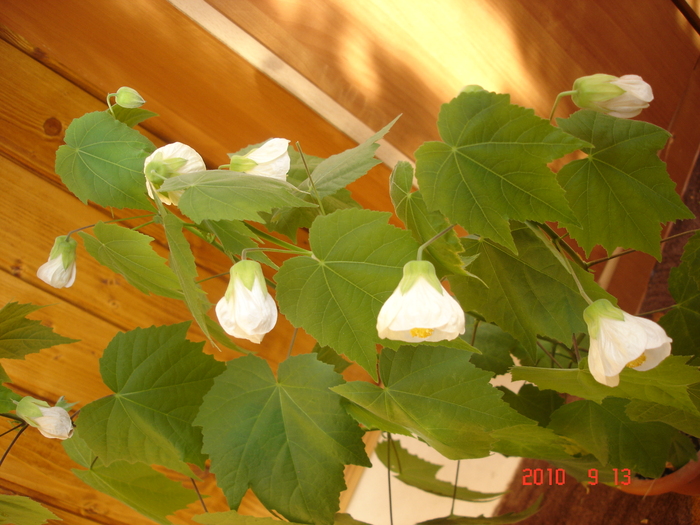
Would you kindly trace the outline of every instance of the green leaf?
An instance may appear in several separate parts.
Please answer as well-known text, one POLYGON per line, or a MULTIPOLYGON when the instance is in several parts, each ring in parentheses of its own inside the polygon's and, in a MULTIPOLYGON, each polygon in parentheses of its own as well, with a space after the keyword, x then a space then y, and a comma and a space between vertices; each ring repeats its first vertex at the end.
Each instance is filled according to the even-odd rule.
MULTIPOLYGON (((431 239, 450 225, 444 216, 438 212, 428 210, 420 190, 412 192, 413 178, 413 170, 409 162, 400 162, 395 166, 390 179, 390 195, 397 215, 412 233, 414 238, 421 244, 431 239)), ((426 256, 436 267, 438 275, 450 274, 461 275, 468 275, 464 268, 464 263, 459 255, 464 250, 455 232, 451 230, 428 246, 426 250, 426 256)))
POLYGON ((0 525, 14 525, 18 524, 25 525, 43 525, 49 520, 62 520, 37 502, 27 497, 16 495, 8 495, 2 494, 0 497, 0 525))
MULTIPOLYGON (((322 197, 334 194, 340 189, 355 181, 380 162, 374 155, 379 146, 376 142, 384 136, 399 118, 398 116, 394 120, 364 142, 356 147, 330 157, 319 163, 312 173, 313 182, 318 193, 322 197)), ((298 186, 302 191, 312 192, 310 182, 306 179, 298 186)))
POLYGON ((105 112, 92 112, 74 120, 66 130, 65 139, 66 144, 59 147, 56 156, 56 173, 61 176, 63 183, 84 203, 90 200, 104 207, 150 209, 152 205, 146 195, 146 186, 143 165, 145 159, 155 148, 151 142, 137 131, 120 122, 105 112))
MULTIPOLYGON (((661 422, 688 434, 696 437, 700 437, 700 415, 688 411, 670 407, 656 403, 634 399, 626 406, 626 412, 631 420, 639 422, 661 422)), ((694 389, 697 390, 696 384, 694 389)))
MULTIPOLYGON (((534 233, 525 227, 518 227, 512 231, 518 255, 488 240, 463 239, 466 255, 480 255, 469 268, 484 281, 485 285, 475 279, 457 276, 450 277, 451 289, 465 311, 478 311, 488 322, 493 322, 520 341, 534 362, 537 350, 536 335, 548 336, 559 341, 570 342, 573 333, 588 332, 583 317, 583 310, 589 305, 582 297, 574 280, 569 272, 534 233)), ((606 298, 615 304, 615 299, 601 289, 589 273, 579 272, 578 277, 591 299, 606 298)))
POLYGON ((375 416, 378 422, 385 420, 409 430, 449 459, 462 459, 488 456, 494 440, 489 433, 498 429, 520 425, 536 426, 535 422, 520 415, 501 399, 502 393, 489 384, 491 374, 475 367, 470 361, 471 353, 455 349, 428 347, 404 347, 397 351, 385 348, 380 355, 380 375, 384 388, 366 382, 358 381, 335 387, 333 390, 375 416))
POLYGON ((323 346, 328 346, 356 362, 376 378, 376 344, 381 343, 376 328, 377 316, 384 302, 392 293, 401 279, 404 264, 415 258, 417 246, 408 233, 387 224, 389 213, 353 209, 338 211, 317 219, 310 230, 309 239, 314 257, 300 256, 286 260, 275 278, 278 284, 276 297, 281 311, 295 327, 301 327, 323 346))
POLYGON ((64 449, 73 460, 90 470, 73 469, 72 472, 87 485, 120 501, 150 519, 162 525, 172 525, 167 517, 198 499, 195 492, 184 488, 181 484, 171 480, 142 463, 131 463, 124 461, 117 461, 107 466, 93 454, 84 440, 79 437, 76 430, 72 438, 63 442, 64 449))
POLYGON ((317 355, 317 359, 322 362, 333 366, 335 372, 340 374, 352 364, 347 361, 338 354, 330 347, 322 347, 316 343, 312 351, 317 355))
POLYGON ((164 212, 163 221, 167 240, 170 250, 170 266, 177 277, 184 295, 185 302, 193 317, 205 335, 213 343, 209 329, 207 312, 211 306, 204 291, 196 281, 198 276, 196 262, 192 253, 191 248, 182 231, 183 221, 169 212, 164 212))
POLYGON ((114 114, 114 118, 132 128, 151 117, 159 116, 158 114, 149 110, 138 108, 126 108, 116 104, 111 107, 114 114))
POLYGON ((573 369, 567 370, 526 367, 516 367, 512 369, 513 380, 525 380, 534 383, 542 390, 549 389, 601 403, 604 399, 611 396, 657 403, 696 414, 700 414, 688 387, 700 382, 700 371, 696 368, 685 364, 689 357, 677 356, 669 356, 656 367, 647 371, 641 371, 625 368, 620 375, 620 384, 613 388, 598 383, 587 369, 573 369))
POLYGON ((180 175, 166 180, 159 189, 163 192, 185 190, 180 199, 178 206, 181 211, 195 222, 199 223, 205 220, 245 220, 262 221, 259 212, 269 212, 273 209, 287 206, 308 207, 316 205, 303 200, 298 189, 287 182, 268 177, 221 170, 206 171, 180 175))
POLYGON ((505 387, 499 388, 504 392, 503 400, 509 403, 509 405, 523 415, 538 422, 540 426, 546 427, 549 423, 551 415, 554 411, 564 404, 564 399, 553 390, 541 390, 534 385, 525 383, 516 394, 505 387))
POLYGON ((569 232, 589 254, 595 244, 601 244, 610 254, 617 246, 638 249, 661 259, 660 243, 661 223, 674 220, 694 217, 675 192, 675 187, 657 153, 665 144, 670 135, 667 131, 646 122, 628 119, 621 119, 589 110, 577 112, 567 119, 556 119, 562 130, 594 145, 584 150, 589 156, 585 159, 572 161, 559 171, 558 177, 580 226, 567 226, 569 232))
MULTIPOLYGON (((0 385, 0 412, 10 412, 16 410, 16 404, 12 401, 18 401, 23 397, 13 392, 13 391, 8 388, 4 386, 0 385)), ((8 380, 9 383, 9 377, 8 380)))
POLYGON ((406 484, 430 493, 463 501, 490 501, 504 493, 482 493, 470 490, 464 487, 455 488, 453 484, 436 478, 437 472, 443 467, 424 460, 410 453, 402 447, 399 442, 393 440, 380 442, 375 449, 375 453, 382 463, 387 467, 388 447, 391 446, 391 471, 397 474, 396 478, 406 484))
POLYGON ((416 152, 416 175, 429 210, 437 209, 470 232, 491 239, 515 251, 508 220, 556 221, 576 224, 576 220, 567 203, 562 188, 557 184, 555 176, 547 166, 548 163, 587 144, 550 125, 546 120, 536 116, 533 110, 510 104, 509 95, 481 91, 470 93, 463 93, 449 103, 442 105, 437 125, 443 142, 426 142, 416 152))
POLYGON ((161 296, 179 299, 183 297, 178 279, 171 269, 166 265, 166 260, 155 252, 150 244, 155 239, 144 234, 118 225, 100 222, 95 225, 94 230, 95 237, 82 232, 80 234, 87 250, 98 262, 125 277, 128 282, 146 294, 150 292, 161 296))
POLYGON ((696 365, 700 358, 700 348, 698 344, 700 337, 700 235, 696 233, 687 243, 679 266, 671 270, 668 281, 669 291, 676 301, 677 305, 660 319, 659 323, 673 340, 673 352, 677 355, 691 355, 695 357, 691 362, 696 365))
POLYGON ((659 477, 663 472, 671 444, 677 434, 676 430, 662 423, 642 423, 632 421, 624 411, 629 400, 610 397, 599 403, 586 400, 576 401, 563 406, 553 413, 550 426, 555 432, 575 441, 591 453, 604 465, 614 468, 627 468, 648 477, 659 477))
MULTIPOLYGON (((519 343, 509 334, 505 332, 498 326, 490 323, 480 322, 477 327, 476 337, 474 341, 474 347, 478 349, 480 354, 475 353, 471 358, 471 362, 481 369, 490 371, 497 375, 506 374, 514 363, 511 353, 515 352, 517 348, 521 348, 519 343)), ((474 330, 473 326, 476 318, 466 315, 466 329, 465 334, 470 337, 474 330)))
POLYGON ((44 307, 28 303, 22 304, 15 302, 9 302, 0 311, 0 358, 23 359, 25 355, 38 352, 43 349, 62 344, 77 342, 79 340, 64 337, 53 332, 52 328, 42 325, 40 321, 27 319, 27 315, 44 307))
POLYGON ((478 517, 473 517, 451 516, 425 521, 416 525, 505 525, 517 523, 524 520, 533 515, 539 510, 544 495, 540 495, 534 503, 524 511, 513 513, 507 513, 494 517, 486 517, 482 515, 478 517))
POLYGON ((211 387, 215 377, 223 371, 225 365, 202 353, 203 343, 193 343, 185 339, 189 322, 176 325, 138 329, 116 335, 105 350, 100 362, 100 371, 104 382, 115 394, 90 403, 81 410, 80 421, 81 436, 107 466, 118 460, 162 465, 190 476, 192 471, 183 462, 193 463, 203 467, 205 456, 201 453, 202 439, 200 430, 191 426, 204 396, 211 387))
POLYGON ((243 354, 254 354, 255 352, 250 351, 239 346, 229 337, 218 322, 206 316, 205 321, 210 334, 214 340, 225 347, 240 353, 243 354))
MULTIPOLYGON (((260 240, 242 221, 204 221, 204 226, 219 239, 226 253, 230 256, 239 256, 244 249, 249 248, 258 248, 260 240)), ((248 253, 247 257, 267 265, 276 270, 279 268, 261 251, 252 251, 248 253)))
POLYGON ((203 427, 204 449, 211 457, 213 471, 232 508, 237 509, 249 486, 265 506, 278 512, 291 521, 319 524, 331 524, 338 507, 338 495, 344 489, 343 466, 348 463, 369 466, 362 439, 362 432, 341 406, 341 398, 329 389, 343 382, 342 377, 334 372, 331 366, 320 362, 310 353, 289 358, 279 365, 277 380, 264 359, 248 355, 229 362, 226 371, 215 380, 215 384, 205 398, 195 424, 203 427))

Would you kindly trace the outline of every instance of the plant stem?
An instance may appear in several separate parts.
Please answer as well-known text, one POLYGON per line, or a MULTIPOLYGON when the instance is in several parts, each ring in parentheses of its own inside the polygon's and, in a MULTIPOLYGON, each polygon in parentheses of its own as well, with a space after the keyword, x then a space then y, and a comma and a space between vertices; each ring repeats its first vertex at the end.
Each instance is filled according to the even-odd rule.
POLYGON ((551 111, 549 117, 548 121, 551 122, 553 118, 555 112, 561 99, 565 96, 571 95, 577 92, 575 91, 565 91, 558 94, 555 100, 551 111))
POLYGON ((13 439, 0 460, 0 467, 19 438, 29 425, 25 422, 23 422, 22 428, 19 430, 17 434, 13 439))
POLYGON ((581 267, 586 270, 588 269, 588 265, 579 255, 574 249, 565 242, 562 241, 562 237, 557 234, 550 226, 545 223, 534 223, 549 236, 554 245, 562 249, 581 267))
POLYGON ((391 433, 388 433, 387 462, 387 479, 388 485, 389 505, 390 521, 390 525, 393 525, 393 513, 392 502, 391 479, 391 450, 392 440, 391 433))
POLYGON ((539 347, 551 360, 554 363, 558 366, 563 369, 563 367, 556 359, 553 354, 552 354, 538 341, 536 342, 539 347))
MULTIPOLYGON (((126 218, 110 220, 111 221, 104 221, 105 225, 106 224, 125 221, 129 220, 142 218, 149 217, 153 217, 154 214, 146 214, 148 215, 135 216, 126 218)), ((66 234, 66 241, 73 234, 80 231, 94 227, 97 223, 85 226, 73 230, 66 234)), ((143 225, 139 226, 140 227, 144 226, 152 221, 143 225)))
POLYGON ((321 214, 325 216, 326 214, 322 202, 320 195, 316 187, 310 171, 307 164, 304 154, 301 147, 300 142, 296 141, 296 146, 299 152, 306 171, 311 186, 319 206, 321 214))
POLYGON ((441 237, 447 233, 453 228, 455 227, 455 224, 452 224, 435 235, 427 241, 421 245, 418 249, 416 259, 418 261, 422 260, 422 254, 425 248, 441 237))
POLYGON ((290 358, 292 350, 294 346, 298 331, 298 328, 295 328, 292 335, 286 358, 290 358))
POLYGON ((672 305, 649 311, 637 314, 636 315, 640 317, 642 317, 650 315, 655 313, 664 312, 669 310, 678 306, 679 305, 675 304, 673 305, 672 305))
POLYGON ((204 510, 206 514, 207 513, 209 512, 205 504, 202 496, 194 479, 190 478, 191 481, 195 491, 204 510))
POLYGON ((313 253, 295 245, 282 240, 275 237, 266 232, 255 227, 247 223, 244 223, 250 230, 258 236, 275 244, 282 247, 286 248, 291 251, 294 251, 301 254, 308 254, 313 253))
MULTIPOLYGON (((593 266, 621 256, 636 252, 637 250, 633 249, 629 249, 615 254, 586 263, 587 269, 593 266)), ((661 240, 660 243, 664 243, 667 241, 700 231, 700 229, 694 229, 672 235, 661 240)))
POLYGON ((196 281, 197 284, 200 284, 204 282, 209 280, 227 275, 231 272, 229 271, 221 273, 196 281))
POLYGON ((20 425, 15 426, 1 434, 0 433, 0 437, 2 437, 23 426, 23 424, 18 424, 20 425))
POLYGON ((454 487, 452 498, 452 503, 451 507, 450 516, 454 516, 454 510, 458 485, 458 481, 460 465, 460 461, 458 459, 457 463, 456 474, 455 476, 454 487))
POLYGON ((278 249, 272 248, 259 247, 255 248, 245 248, 241 253, 241 260, 247 260, 247 253, 253 251, 259 251, 281 253, 302 253, 309 256, 312 255, 312 252, 307 250, 300 251, 300 249, 293 250, 285 249, 278 249))
POLYGON ((474 320, 474 324, 471 337, 470 344, 472 347, 474 344, 478 327, 481 321, 480 320, 475 318, 474 320))
POLYGON ((578 341, 575 334, 572 334, 572 344, 577 364, 580 360, 580 356, 578 348, 578 341))

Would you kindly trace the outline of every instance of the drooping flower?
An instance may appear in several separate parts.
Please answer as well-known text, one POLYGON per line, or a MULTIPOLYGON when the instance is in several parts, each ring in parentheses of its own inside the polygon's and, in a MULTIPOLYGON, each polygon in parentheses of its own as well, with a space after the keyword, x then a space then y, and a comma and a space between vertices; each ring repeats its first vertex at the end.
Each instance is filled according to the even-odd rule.
POLYGON ((670 354, 672 341, 661 326, 651 320, 631 315, 614 306, 607 299, 599 299, 585 309, 583 315, 589 329, 590 343, 588 362, 590 372, 597 381, 613 388, 619 384, 619 374, 626 366, 642 372, 655 367, 670 354))
POLYGON ((28 396, 23 398, 17 403, 16 412, 17 416, 21 418, 29 425, 37 428, 42 435, 48 438, 64 440, 70 438, 73 433, 73 425, 69 415, 65 408, 58 406, 51 407, 45 402, 28 396))
POLYGON ((582 77, 574 81, 572 99, 577 106, 584 109, 589 109, 621 118, 631 118, 636 116, 645 108, 649 107, 649 103, 654 99, 651 86, 638 75, 625 75, 619 78, 611 75, 596 74, 589 76, 582 77))
POLYGON ((135 89, 129 87, 123 86, 116 91, 115 100, 118 105, 123 107, 132 109, 141 107, 146 102, 135 89))
POLYGON ((465 332, 465 315, 458 303, 442 286, 436 275, 434 266, 429 261, 411 261, 404 266, 402 278, 397 288, 381 308, 377 321, 377 331, 381 338, 410 342, 452 340, 465 332))
MULTIPOLYGON (((184 174, 205 171, 206 166, 201 156, 192 147, 176 142, 157 149, 144 161, 144 172, 148 181, 146 185, 149 197, 154 198, 152 186, 158 189, 164 181, 172 177, 184 174)), ((165 204, 173 204, 177 205, 184 190, 166 192, 157 192, 159 199, 165 204)))
POLYGON ((244 260, 232 265, 230 272, 230 280, 225 296, 216 304, 216 315, 225 332, 235 337, 247 339, 255 343, 260 343, 265 335, 275 326, 277 319, 277 308, 274 300, 268 293, 260 264, 250 260, 244 260))
POLYGON ((75 239, 64 236, 60 236, 56 238, 47 262, 40 266, 37 272, 37 276, 43 281, 51 286, 58 288, 70 287, 74 283, 76 276, 76 253, 77 243, 75 239))
POLYGON ((280 138, 273 138, 264 143, 258 148, 253 149, 244 155, 230 155, 230 161, 229 170, 234 171, 274 178, 281 180, 286 180, 286 176, 290 168, 291 163, 288 151, 289 140, 280 138))

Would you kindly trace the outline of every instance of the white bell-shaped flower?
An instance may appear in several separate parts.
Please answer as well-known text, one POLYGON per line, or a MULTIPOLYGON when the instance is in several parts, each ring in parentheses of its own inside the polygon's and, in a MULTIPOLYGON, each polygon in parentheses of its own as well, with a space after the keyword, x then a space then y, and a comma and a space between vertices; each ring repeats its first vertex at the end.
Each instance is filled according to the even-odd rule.
POLYGON ((651 86, 638 75, 626 75, 619 77, 602 74, 597 74, 577 79, 574 83, 573 88, 572 99, 577 106, 584 109, 590 109, 620 118, 631 118, 637 116, 654 98, 651 86))
POLYGON ((17 403, 16 414, 31 426, 36 427, 42 435, 48 438, 64 440, 70 438, 73 433, 73 426, 72 421, 67 411, 63 407, 57 406, 51 407, 45 402, 28 396, 23 398, 17 403))
POLYGON ((76 252, 77 244, 76 240, 65 236, 60 236, 55 239, 48 261, 37 269, 37 276, 46 283, 56 288, 72 287, 76 277, 76 252))
MULTIPOLYGON (((206 166, 201 156, 192 147, 176 142, 157 149, 144 161, 144 172, 148 181, 146 185, 149 197, 155 198, 152 187, 159 188, 166 179, 183 174, 205 171, 206 166)), ((177 205, 184 190, 166 192, 157 192, 158 198, 165 204, 173 204, 177 205)))
POLYGON ((288 149, 289 140, 280 138, 273 138, 256 148, 243 155, 231 155, 229 169, 233 171, 285 180, 291 164, 288 149))
POLYGON ((438 279, 433 265, 427 261, 411 261, 404 266, 402 279, 397 288, 381 308, 376 325, 378 333, 381 338, 410 342, 452 340, 465 332, 465 315, 457 301, 443 288, 438 279))
POLYGON ((216 305, 216 312, 219 322, 226 333, 235 337, 247 339, 255 343, 260 343, 265 335, 274 328, 278 317, 277 308, 274 300, 268 293, 260 264, 254 261, 244 260, 232 265, 230 272, 230 281, 225 295, 216 305))
POLYGON ((589 369, 596 381, 611 387, 619 385, 619 374, 626 366, 642 372, 655 367, 670 354, 672 341, 661 326, 651 320, 631 315, 613 306, 608 300, 600 299, 585 309, 583 315, 589 329, 590 343, 588 358, 589 369))

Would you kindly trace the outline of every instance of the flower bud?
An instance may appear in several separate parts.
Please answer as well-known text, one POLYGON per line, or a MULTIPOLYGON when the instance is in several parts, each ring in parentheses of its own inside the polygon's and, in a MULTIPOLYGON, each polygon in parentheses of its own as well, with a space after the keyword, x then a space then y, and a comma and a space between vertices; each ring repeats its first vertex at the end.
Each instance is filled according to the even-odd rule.
POLYGON ((636 75, 625 75, 619 78, 611 75, 597 74, 577 79, 574 83, 573 88, 572 99, 577 106, 584 109, 589 109, 621 118, 631 118, 637 116, 643 109, 648 107, 653 98, 652 87, 636 75))
POLYGON ((605 298, 596 301, 584 310, 583 316, 588 326, 590 341, 588 360, 590 372, 597 381, 613 388, 619 384, 619 374, 626 366, 642 372, 655 367, 671 353, 671 340, 661 326, 648 319, 631 315, 614 306, 605 298))
POLYGON ((280 138, 274 138, 269 140, 259 147, 254 149, 243 155, 230 155, 230 162, 229 169, 233 171, 274 178, 281 180, 286 180, 286 176, 290 168, 291 163, 288 151, 289 140, 280 138))
POLYGON ((17 403, 16 412, 17 416, 21 418, 30 426, 38 428, 41 434, 48 438, 64 440, 70 438, 73 433, 73 424, 67 411, 63 408, 59 406, 51 407, 45 402, 28 396, 23 398, 17 403))
POLYGON ((132 88, 124 86, 118 89, 115 96, 116 103, 120 106, 133 109, 141 107, 145 102, 138 92, 132 88))
POLYGON ((76 276, 76 253, 77 243, 75 239, 64 236, 60 236, 56 238, 48 260, 37 271, 37 275, 42 281, 56 288, 70 287, 74 283, 76 276))
MULTIPOLYGON (((144 173, 150 183, 146 184, 149 197, 154 198, 152 186, 158 189, 166 179, 183 174, 205 171, 206 166, 201 156, 191 147, 181 143, 177 142, 159 148, 144 160, 144 173)), ((166 192, 157 192, 158 198, 165 204, 173 204, 177 205, 184 190, 166 192)))
POLYGON ((231 336, 247 339, 255 343, 260 343, 265 335, 274 328, 277 320, 277 310, 275 302, 267 290, 262 269, 259 263, 249 260, 244 260, 232 265, 230 272, 230 281, 225 296, 216 304, 216 311, 217 317, 223 329, 231 336))
POLYGON ((397 288, 381 308, 376 325, 378 333, 381 338, 410 342, 452 340, 465 332, 465 315, 458 303, 442 286, 436 275, 434 266, 428 261, 411 261, 404 266, 402 278, 397 288))

